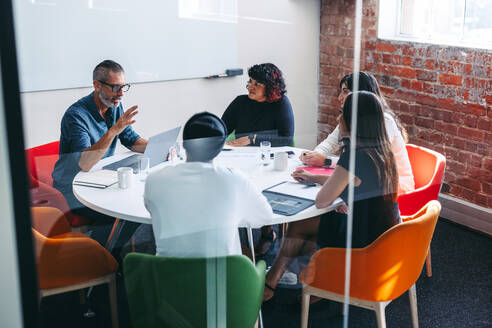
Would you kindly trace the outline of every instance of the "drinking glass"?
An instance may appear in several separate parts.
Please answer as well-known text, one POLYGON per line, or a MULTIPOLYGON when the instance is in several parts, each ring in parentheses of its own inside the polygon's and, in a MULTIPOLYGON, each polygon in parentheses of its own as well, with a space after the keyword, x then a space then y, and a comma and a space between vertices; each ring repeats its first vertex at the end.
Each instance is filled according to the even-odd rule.
POLYGON ((182 142, 176 142, 175 146, 177 157, 180 160, 186 160, 186 152, 182 144, 182 142))
POLYGON ((177 150, 175 145, 173 145, 169 148, 168 153, 168 159, 170 163, 176 163, 177 159, 177 150))
POLYGON ((139 175, 140 181, 145 181, 149 173, 150 167, 150 159, 147 157, 140 157, 139 160, 138 164, 139 168, 139 175))
POLYGON ((266 166, 267 165, 270 163, 270 159, 271 143, 270 141, 263 141, 261 142, 260 143, 260 149, 261 159, 261 163, 266 166))

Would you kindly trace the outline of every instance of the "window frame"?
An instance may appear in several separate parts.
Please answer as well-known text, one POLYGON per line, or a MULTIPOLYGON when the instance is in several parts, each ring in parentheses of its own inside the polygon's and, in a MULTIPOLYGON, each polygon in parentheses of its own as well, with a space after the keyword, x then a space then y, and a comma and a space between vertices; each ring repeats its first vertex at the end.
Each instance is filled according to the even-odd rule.
MULTIPOLYGON (((432 44, 444 46, 451 46, 463 48, 468 48, 488 50, 492 50, 492 41, 485 43, 478 43, 474 41, 467 41, 463 39, 463 32, 459 37, 459 41, 454 41, 447 39, 431 37, 418 37, 400 33, 400 28, 402 12, 401 9, 403 0, 379 0, 378 31, 378 38, 383 40, 411 42, 415 43, 432 44)), ((466 12, 462 19, 465 20, 466 12)), ((464 25, 464 20, 461 24, 464 25)))

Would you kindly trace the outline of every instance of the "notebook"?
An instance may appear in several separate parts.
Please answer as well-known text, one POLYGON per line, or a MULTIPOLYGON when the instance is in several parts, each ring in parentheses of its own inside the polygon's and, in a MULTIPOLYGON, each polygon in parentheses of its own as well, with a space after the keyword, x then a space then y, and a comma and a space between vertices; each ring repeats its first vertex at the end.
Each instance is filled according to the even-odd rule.
POLYGON ((326 175, 331 176, 334 170, 334 168, 319 167, 309 166, 300 166, 302 167, 297 167, 296 170, 298 170, 302 169, 313 174, 315 174, 326 175))
POLYGON ((89 172, 82 174, 80 174, 79 178, 73 181, 73 185, 86 186, 95 188, 104 189, 108 187, 117 183, 118 181, 117 172, 109 170, 98 170, 100 171, 89 172))
MULTIPOLYGON (((154 136, 150 137, 143 156, 148 157, 150 160, 150 167, 152 167, 166 161, 168 156, 168 149, 175 144, 181 127, 176 127, 176 128, 163 132, 154 136)), ((116 170, 120 167, 132 167, 136 173, 138 166, 138 159, 143 155, 139 154, 135 154, 104 166, 103 169, 112 170, 116 170)))

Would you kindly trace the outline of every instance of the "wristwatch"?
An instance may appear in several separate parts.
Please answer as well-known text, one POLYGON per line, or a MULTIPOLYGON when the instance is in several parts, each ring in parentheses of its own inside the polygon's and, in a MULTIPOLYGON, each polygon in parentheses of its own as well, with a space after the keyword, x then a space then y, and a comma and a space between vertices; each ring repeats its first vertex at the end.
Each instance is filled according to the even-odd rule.
POLYGON ((330 158, 325 158, 324 162, 324 166, 329 167, 330 167, 332 163, 332 159, 330 158))
POLYGON ((254 143, 254 134, 249 134, 248 137, 251 145, 255 144, 254 143))

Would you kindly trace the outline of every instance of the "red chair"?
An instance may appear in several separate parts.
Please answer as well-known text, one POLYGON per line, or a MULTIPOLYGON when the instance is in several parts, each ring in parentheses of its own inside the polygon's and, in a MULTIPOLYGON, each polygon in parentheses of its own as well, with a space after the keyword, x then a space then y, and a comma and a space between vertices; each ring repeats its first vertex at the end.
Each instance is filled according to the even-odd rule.
MULTIPOLYGON (((425 204, 432 200, 437 200, 441 186, 446 163, 445 157, 441 154, 426 148, 419 146, 409 144, 406 146, 415 182, 415 190, 399 196, 398 201, 400 212, 402 216, 411 216, 418 212, 425 204)), ((432 276, 431 260, 430 247, 426 259, 426 270, 428 278, 432 276)))
POLYGON ((65 198, 58 190, 52 187, 53 181, 51 174, 53 171, 55 164, 59 157, 59 141, 58 141, 25 150, 30 184, 31 206, 36 207, 54 207, 62 211, 73 228, 77 228, 91 224, 91 219, 71 213, 65 198))
POLYGON ((50 186, 54 185, 53 184, 53 180, 51 174, 53 171, 55 164, 59 157, 59 141, 55 141, 47 144, 31 148, 26 150, 26 157, 28 169, 34 179, 42 182, 50 186))

